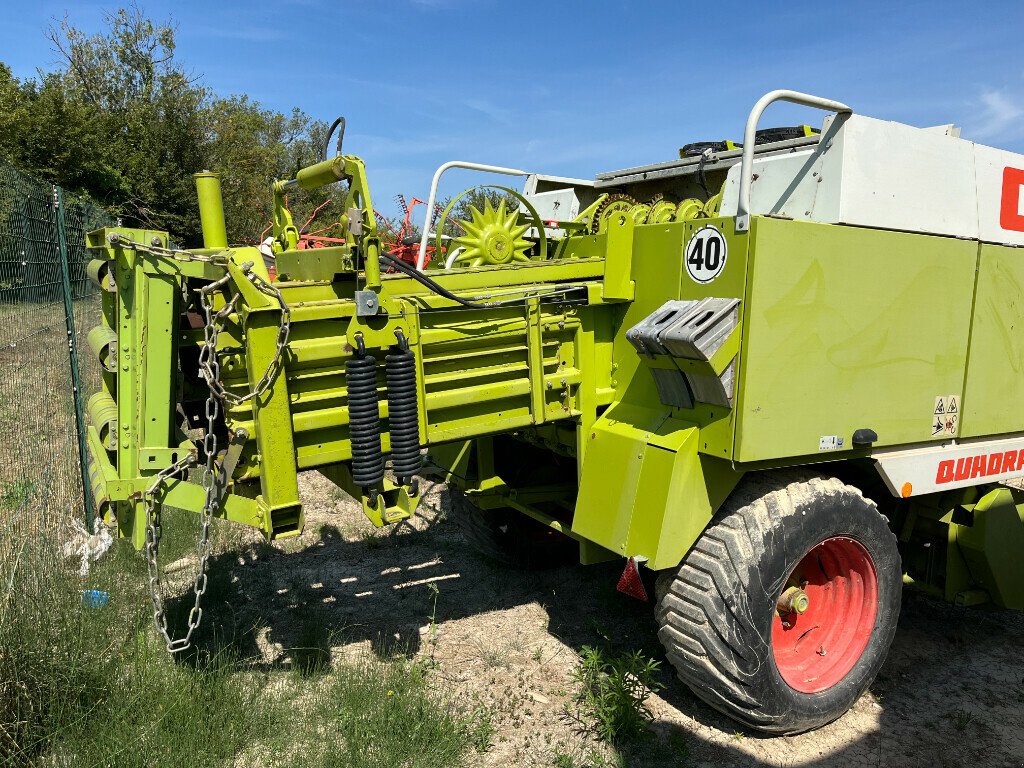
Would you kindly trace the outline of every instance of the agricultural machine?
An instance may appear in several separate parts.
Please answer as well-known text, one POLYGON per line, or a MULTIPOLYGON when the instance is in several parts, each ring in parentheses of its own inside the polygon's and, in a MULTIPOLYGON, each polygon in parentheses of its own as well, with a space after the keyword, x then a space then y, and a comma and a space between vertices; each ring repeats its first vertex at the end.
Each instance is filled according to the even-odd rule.
POLYGON ((571 543, 583 564, 621 560, 623 590, 653 597, 667 658, 693 693, 751 728, 787 735, 815 728, 845 713, 878 672, 894 634, 905 583, 959 604, 1024 608, 1024 494, 1006 481, 1024 476, 1024 336, 1016 332, 1024 302, 1024 157, 968 141, 952 126, 921 129, 861 116, 840 102, 777 90, 756 102, 741 141, 690 145, 670 161, 573 180, 472 163, 447 163, 435 175, 414 264, 384 250, 362 160, 339 152, 274 184, 273 281, 256 248, 228 247, 216 175, 196 176, 205 247, 173 250, 164 232, 117 228, 89 233, 92 278, 103 288, 103 323, 88 336, 104 370, 104 386, 89 402, 90 469, 96 508, 148 557, 156 623, 173 652, 187 646, 200 619, 212 517, 252 526, 271 539, 297 535, 304 525, 297 473, 316 469, 354 497, 375 526, 391 525, 416 513, 425 474, 445 478, 467 540, 512 565, 538 564, 571 543), (189 509, 202 517, 194 609, 177 640, 164 614, 157 561, 163 508, 189 509), (501 187, 505 202, 473 209, 457 230, 447 226, 457 198, 431 224, 439 178, 452 166, 526 178, 522 188, 501 187), (283 196, 341 182, 346 201, 333 245, 303 250, 283 196), (757 131, 763 110, 779 99, 827 111, 822 127, 757 131))

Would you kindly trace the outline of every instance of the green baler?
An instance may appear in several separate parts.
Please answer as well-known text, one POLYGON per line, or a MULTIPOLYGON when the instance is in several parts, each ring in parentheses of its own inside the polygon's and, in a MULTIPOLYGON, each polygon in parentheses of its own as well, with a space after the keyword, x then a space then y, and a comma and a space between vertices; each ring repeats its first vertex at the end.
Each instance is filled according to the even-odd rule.
POLYGON ((173 652, 187 647, 201 616, 205 556, 186 633, 173 641, 159 595, 160 509, 190 509, 203 517, 201 555, 213 516, 260 528, 269 539, 296 535, 304 525, 296 475, 315 468, 357 499, 376 526, 390 525, 416 513, 422 475, 442 476, 451 486, 453 512, 480 549, 515 566, 543 562, 574 539, 583 564, 621 558, 625 567, 620 589, 645 598, 654 576, 660 636, 681 679, 706 701, 753 728, 792 734, 827 723, 845 712, 875 677, 894 633, 904 581, 957 602, 1024 608, 1024 497, 1005 481, 1024 475, 1024 345, 1014 334, 1024 296, 1024 217, 1019 206, 1024 157, 963 141, 953 127, 918 129, 853 115, 843 103, 777 90, 754 105, 741 144, 723 141, 685 146, 676 160, 578 181, 468 163, 446 163, 435 176, 428 212, 441 174, 452 166, 528 177, 522 192, 501 188, 506 201, 450 224, 452 205, 423 238, 415 265, 382 250, 363 162, 341 152, 274 185, 273 243, 263 246, 228 246, 216 174, 197 174, 204 249, 171 249, 167 233, 117 228, 89 233, 97 257, 89 272, 103 289, 103 325, 89 335, 103 368, 104 388, 90 400, 90 472, 97 509, 149 557, 157 622, 173 652), (339 182, 346 185, 341 245, 303 249, 284 195, 339 182), (756 130, 764 108, 780 98, 831 112, 821 128, 756 130))

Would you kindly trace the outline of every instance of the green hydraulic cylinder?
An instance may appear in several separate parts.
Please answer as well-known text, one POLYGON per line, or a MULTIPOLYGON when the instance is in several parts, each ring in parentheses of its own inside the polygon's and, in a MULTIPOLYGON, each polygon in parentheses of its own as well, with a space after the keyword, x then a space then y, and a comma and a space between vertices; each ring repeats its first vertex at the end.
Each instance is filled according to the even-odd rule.
POLYGON ((228 244, 227 239, 219 174, 207 171, 194 174, 198 200, 203 237, 204 247, 210 249, 221 249, 226 248, 228 244))

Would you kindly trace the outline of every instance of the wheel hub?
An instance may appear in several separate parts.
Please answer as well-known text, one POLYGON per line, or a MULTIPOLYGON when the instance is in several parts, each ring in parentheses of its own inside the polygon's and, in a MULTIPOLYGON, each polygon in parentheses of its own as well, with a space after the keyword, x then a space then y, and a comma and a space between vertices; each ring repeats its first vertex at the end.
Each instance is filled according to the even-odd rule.
POLYGON ((836 685, 852 670, 865 650, 874 628, 878 603, 878 580, 874 562, 864 546, 852 538, 838 536, 826 539, 810 550, 792 572, 777 600, 778 609, 773 620, 772 645, 775 664, 783 680, 792 688, 803 693, 817 693, 836 685))

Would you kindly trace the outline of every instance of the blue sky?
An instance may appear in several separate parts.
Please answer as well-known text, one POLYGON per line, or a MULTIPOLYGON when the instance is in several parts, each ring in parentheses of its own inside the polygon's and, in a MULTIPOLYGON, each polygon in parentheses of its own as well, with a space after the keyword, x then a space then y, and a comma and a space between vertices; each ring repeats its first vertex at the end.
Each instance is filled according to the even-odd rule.
MULTIPOLYGON (((390 213, 396 192, 426 197, 433 169, 445 160, 460 159, 514 166, 546 173, 592 178, 598 172, 673 158, 681 144, 700 139, 739 138, 746 113, 761 94, 777 87, 793 88, 844 101, 861 113, 923 126, 953 122, 963 127, 963 136, 1024 153, 1024 2, 744 2, 496 2, 492 0, 255 0, 245 3, 187 0, 141 2, 154 19, 172 18, 178 25, 178 55, 212 90, 243 94, 285 112, 295 105, 327 122, 340 112, 347 116, 346 151, 365 157, 377 206, 390 213)), ((0 56, 22 78, 55 64, 44 29, 67 11, 75 24, 89 32, 99 29, 104 11, 117 9, 117 2, 22 2, 6 20, 0 56)), ((819 114, 787 105, 770 109, 763 124, 821 123, 819 114)), ((452 174, 449 192, 485 179, 463 170, 452 174)))

